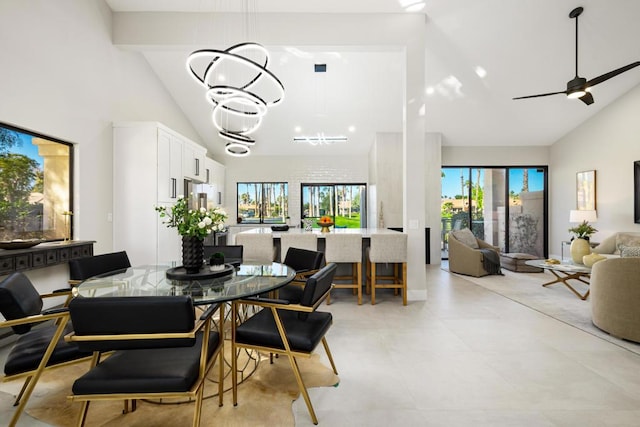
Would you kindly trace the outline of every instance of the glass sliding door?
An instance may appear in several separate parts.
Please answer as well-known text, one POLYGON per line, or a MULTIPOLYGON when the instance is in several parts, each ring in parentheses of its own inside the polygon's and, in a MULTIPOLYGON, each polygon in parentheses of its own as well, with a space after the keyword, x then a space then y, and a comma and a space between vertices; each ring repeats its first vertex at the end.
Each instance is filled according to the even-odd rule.
POLYGON ((509 168, 509 201, 508 244, 509 252, 521 252, 535 255, 541 258, 545 258, 545 210, 546 203, 545 186, 545 169, 533 168, 509 168))
POLYGON ((547 233, 547 222, 546 167, 447 167, 442 169, 441 228, 441 246, 443 259, 448 259, 448 231, 465 228, 471 229, 475 236, 499 248, 503 252, 524 252, 543 258, 547 253, 546 237, 547 233))

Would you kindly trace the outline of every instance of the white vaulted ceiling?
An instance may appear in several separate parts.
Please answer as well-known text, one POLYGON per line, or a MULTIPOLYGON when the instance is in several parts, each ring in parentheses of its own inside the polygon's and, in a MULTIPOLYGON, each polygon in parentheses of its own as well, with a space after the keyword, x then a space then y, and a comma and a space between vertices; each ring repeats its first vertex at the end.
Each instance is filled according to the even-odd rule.
MULTIPOLYGON (((583 6, 585 10, 580 17, 579 75, 589 79, 640 59, 640 25, 635 24, 640 12, 640 0, 517 0, 425 0, 426 6, 420 13, 425 15, 426 50, 425 54, 426 130, 443 133, 443 145, 475 146, 549 145, 640 83, 640 66, 595 87, 592 92, 596 102, 589 106, 561 95, 514 101, 512 97, 564 90, 575 73, 575 26, 568 14, 574 7, 583 6)), ((261 147, 254 150, 256 155, 346 155, 367 153, 376 132, 402 132, 403 124, 405 63, 403 51, 388 46, 380 49, 358 46, 269 46, 272 56, 270 68, 286 86, 286 98, 282 105, 270 109, 257 135, 261 147), (330 135, 343 134, 349 138, 349 143, 318 147, 292 143, 293 137, 299 134, 314 135, 321 132, 330 135), (327 63, 327 74, 313 73, 313 63, 327 63)), ((187 76, 184 63, 191 48, 177 49, 175 45, 163 47, 156 44, 153 48, 139 49, 213 154, 221 155, 222 144, 217 138, 210 118, 211 109, 204 99, 202 90, 187 76)), ((250 9, 259 23, 261 13, 355 13, 392 14, 405 13, 397 0, 335 0, 329 1, 255 0, 250 9)), ((247 2, 211 0, 106 0, 114 12, 245 12, 247 2)))

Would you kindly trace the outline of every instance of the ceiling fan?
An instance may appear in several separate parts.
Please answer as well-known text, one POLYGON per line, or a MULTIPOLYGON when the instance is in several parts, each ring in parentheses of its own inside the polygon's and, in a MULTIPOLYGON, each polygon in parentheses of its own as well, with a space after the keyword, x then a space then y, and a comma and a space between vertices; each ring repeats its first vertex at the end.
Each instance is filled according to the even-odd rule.
POLYGON ((640 65, 640 60, 627 65, 594 78, 588 81, 585 78, 578 75, 578 18, 583 11, 583 7, 578 7, 570 11, 569 18, 575 18, 576 34, 575 70, 576 69, 575 77, 567 83, 567 90, 533 95, 513 98, 514 100, 541 97, 559 94, 566 94, 568 98, 574 99, 578 98, 587 105, 593 104, 594 99, 590 91, 591 87, 601 83, 631 69, 640 65))

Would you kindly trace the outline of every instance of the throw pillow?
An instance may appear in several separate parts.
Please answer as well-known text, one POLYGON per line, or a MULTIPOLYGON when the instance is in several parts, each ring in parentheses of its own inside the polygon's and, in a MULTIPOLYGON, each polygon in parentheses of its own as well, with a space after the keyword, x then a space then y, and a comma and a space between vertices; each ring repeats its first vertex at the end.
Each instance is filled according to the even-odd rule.
POLYGON ((475 249, 479 249, 479 245, 476 238, 473 234, 470 229, 466 228, 460 230, 452 231, 453 236, 459 241, 469 247, 475 249))
POLYGON ((621 257, 640 257, 640 246, 626 246, 622 245, 620 248, 621 253, 621 257))
POLYGON ((616 241, 616 248, 621 251, 621 246, 634 247, 640 247, 640 235, 638 234, 621 232, 617 234, 616 241))

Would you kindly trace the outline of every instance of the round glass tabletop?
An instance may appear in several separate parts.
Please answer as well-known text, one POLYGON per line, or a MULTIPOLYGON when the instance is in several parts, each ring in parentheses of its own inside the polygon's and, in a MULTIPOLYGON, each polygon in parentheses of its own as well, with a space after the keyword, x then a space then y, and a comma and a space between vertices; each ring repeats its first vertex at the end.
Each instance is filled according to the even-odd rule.
POLYGON ((177 278, 170 274, 171 279, 167 279, 167 270, 173 270, 172 266, 160 265, 136 266, 114 275, 94 277, 88 279, 73 289, 74 296, 92 297, 186 295, 191 295, 195 304, 207 304, 230 301, 265 293, 279 288, 290 282, 295 276, 295 270, 283 264, 274 262, 267 264, 242 264, 233 270, 231 274, 220 277, 209 277, 209 275, 195 275, 191 277, 177 278))

